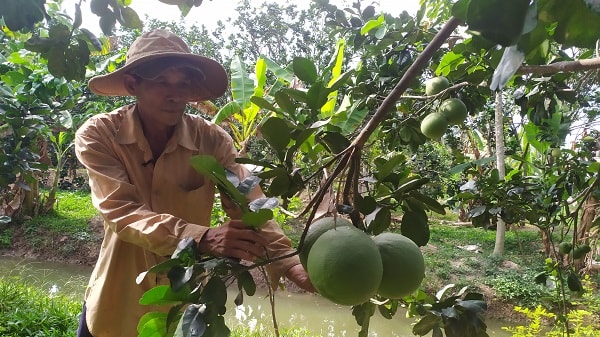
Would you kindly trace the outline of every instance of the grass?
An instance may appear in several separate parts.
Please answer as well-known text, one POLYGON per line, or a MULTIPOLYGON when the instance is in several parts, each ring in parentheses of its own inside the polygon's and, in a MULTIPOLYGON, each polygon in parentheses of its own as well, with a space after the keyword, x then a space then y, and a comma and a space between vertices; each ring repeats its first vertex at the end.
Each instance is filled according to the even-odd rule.
POLYGON ((77 328, 78 318, 81 308, 81 302, 73 300, 63 296, 54 296, 29 283, 17 277, 4 278, 0 277, 0 335, 6 337, 38 336, 51 337, 61 337, 74 334, 77 328))
POLYGON ((66 234, 76 234, 89 232, 89 221, 98 213, 91 203, 90 195, 88 192, 70 191, 63 191, 59 190, 57 194, 57 200, 55 205, 53 211, 47 214, 35 217, 24 222, 25 229, 30 231, 41 230, 57 233, 66 234))

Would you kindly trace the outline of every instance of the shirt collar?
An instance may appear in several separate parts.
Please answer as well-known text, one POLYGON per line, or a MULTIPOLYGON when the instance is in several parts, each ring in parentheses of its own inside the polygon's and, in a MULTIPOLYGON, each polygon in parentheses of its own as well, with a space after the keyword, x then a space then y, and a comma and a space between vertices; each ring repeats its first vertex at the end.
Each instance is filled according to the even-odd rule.
MULTIPOLYGON (((145 138, 141 125, 137 111, 135 108, 135 104, 131 104, 120 109, 119 113, 123 114, 123 118, 121 126, 117 132, 116 139, 119 144, 131 144, 138 143, 139 139, 145 138)), ((184 114, 181 122, 177 124, 174 133, 165 150, 165 152, 170 152, 174 150, 174 144, 177 144, 193 151, 198 151, 198 148, 194 142, 189 125, 189 116, 184 114)))

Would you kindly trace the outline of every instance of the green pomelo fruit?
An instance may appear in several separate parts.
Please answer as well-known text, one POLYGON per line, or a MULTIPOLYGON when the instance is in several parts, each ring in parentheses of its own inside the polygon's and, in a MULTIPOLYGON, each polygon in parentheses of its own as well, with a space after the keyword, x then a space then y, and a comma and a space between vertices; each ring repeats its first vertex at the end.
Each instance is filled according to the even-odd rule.
POLYGON ((421 123, 421 131, 425 136, 429 138, 438 140, 444 135, 447 130, 448 126, 448 121, 445 116, 438 112, 434 112, 426 116, 421 123))
POLYGON ((314 222, 310 225, 303 243, 299 256, 301 263, 306 270, 307 266, 307 261, 309 253, 316 240, 324 233, 329 230, 339 227, 347 227, 356 228, 350 221, 344 218, 338 217, 326 217, 318 220, 314 222))
POLYGON ((571 252, 572 248, 572 244, 569 242, 561 242, 559 245, 559 252, 562 254, 568 254, 571 252))
POLYGON ((439 112, 447 119, 449 124, 454 125, 462 124, 466 119, 468 114, 466 105, 459 99, 455 98, 450 98, 443 101, 439 108, 439 112))
POLYGON ((373 240, 365 232, 348 227, 341 227, 324 232, 315 242, 309 254, 307 263, 308 267, 307 271, 312 284, 322 296, 340 305, 356 305, 366 302, 377 293, 383 273, 383 268, 379 251, 373 240))
POLYGON ((425 83, 425 94, 429 96, 434 95, 435 95, 446 89, 450 86, 450 84, 447 78, 442 76, 438 76, 427 80, 425 83))
POLYGON ((591 247, 589 245, 585 244, 578 246, 573 249, 573 259, 578 259, 582 258, 588 253, 591 251, 591 247))
POLYGON ((383 276, 379 287, 378 294, 383 297, 391 299, 397 299, 409 295, 418 289, 424 277, 425 269, 425 262, 419 247, 412 240, 400 234, 387 232, 375 236, 373 239, 379 250, 383 265, 383 276))

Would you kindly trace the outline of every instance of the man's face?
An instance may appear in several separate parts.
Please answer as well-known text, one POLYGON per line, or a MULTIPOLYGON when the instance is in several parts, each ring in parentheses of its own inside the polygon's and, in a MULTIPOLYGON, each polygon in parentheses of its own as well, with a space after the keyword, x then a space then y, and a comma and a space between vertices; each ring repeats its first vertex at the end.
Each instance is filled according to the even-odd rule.
POLYGON ((184 70, 173 68, 169 68, 154 79, 143 79, 137 76, 130 75, 126 80, 132 94, 136 96, 139 115, 143 122, 150 122, 154 125, 159 126, 174 126, 179 122, 195 87, 189 74, 184 70))

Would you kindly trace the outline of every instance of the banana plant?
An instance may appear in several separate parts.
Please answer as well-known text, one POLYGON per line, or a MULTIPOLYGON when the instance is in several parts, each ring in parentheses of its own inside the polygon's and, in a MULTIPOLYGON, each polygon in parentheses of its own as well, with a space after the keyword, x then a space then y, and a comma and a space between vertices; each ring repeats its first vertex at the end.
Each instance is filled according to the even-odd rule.
POLYGON ((245 157, 247 153, 248 143, 252 137, 256 135, 257 129, 265 115, 261 112, 261 108, 255 104, 249 99, 252 97, 263 97, 265 92, 266 75, 267 65, 265 58, 259 58, 255 66, 255 74, 256 82, 250 77, 246 70, 246 66, 239 56, 234 58, 231 64, 231 90, 233 100, 224 106, 217 112, 213 118, 214 123, 219 124, 226 123, 231 131, 235 143, 240 153, 240 157, 245 157))

